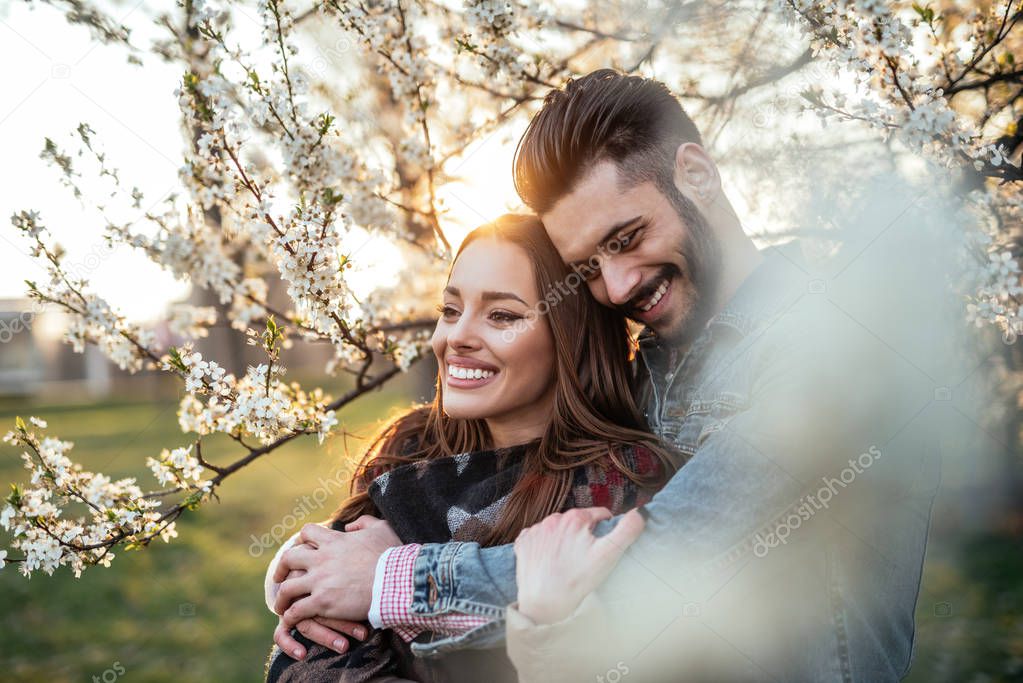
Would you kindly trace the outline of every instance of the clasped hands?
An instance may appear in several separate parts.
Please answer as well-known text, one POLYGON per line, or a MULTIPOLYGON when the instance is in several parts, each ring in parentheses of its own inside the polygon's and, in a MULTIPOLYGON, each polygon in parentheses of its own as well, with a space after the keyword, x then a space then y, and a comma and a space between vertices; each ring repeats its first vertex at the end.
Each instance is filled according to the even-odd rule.
POLYGON ((372 598, 372 588, 376 564, 384 550, 402 543, 387 522, 369 515, 364 515, 345 526, 344 533, 315 524, 307 524, 301 529, 299 543, 282 554, 272 580, 281 584, 274 605, 274 611, 281 616, 273 637, 277 645, 296 660, 306 656, 305 648, 290 634, 293 627, 310 640, 341 654, 348 650, 347 635, 361 641, 369 635, 369 628, 365 625, 372 598))
MULTIPOLYGON (((278 646, 297 660, 305 657, 305 649, 290 633, 293 627, 310 640, 342 654, 349 648, 346 635, 363 641, 370 633, 365 624, 372 600, 372 589, 377 561, 384 551, 402 543, 387 522, 366 514, 345 526, 344 533, 309 523, 302 528, 299 543, 283 553, 272 580, 281 584, 273 609, 281 617, 273 637, 278 646)), ((644 519, 635 509, 624 515, 612 531, 600 539, 592 534, 596 523, 613 517, 606 508, 584 508, 554 514, 522 532, 515 543, 518 609, 536 623, 552 623, 566 618, 605 578, 644 528, 644 519)))

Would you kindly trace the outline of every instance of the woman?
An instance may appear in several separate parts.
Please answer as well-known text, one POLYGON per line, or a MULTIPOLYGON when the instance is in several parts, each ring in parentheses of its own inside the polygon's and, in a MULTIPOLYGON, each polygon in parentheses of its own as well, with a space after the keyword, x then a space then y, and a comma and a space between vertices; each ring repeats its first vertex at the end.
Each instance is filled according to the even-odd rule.
MULTIPOLYGON (((434 403, 413 409, 389 424, 371 445, 353 482, 353 496, 338 509, 330 523, 339 530, 366 513, 386 520, 403 543, 463 540, 489 545, 513 542, 521 530, 556 512, 577 507, 602 506, 617 514, 645 502, 667 479, 680 459, 648 431, 633 398, 629 342, 624 317, 594 302, 585 286, 566 289, 572 279, 537 217, 508 214, 471 232, 461 246, 451 269, 432 344, 440 369, 434 403)), ((378 631, 342 655, 299 637, 308 653, 298 662, 275 648, 267 671, 269 681, 480 680, 484 669, 491 680, 515 680, 515 673, 503 650, 464 651, 429 660, 412 658, 407 644, 390 631, 378 631)))

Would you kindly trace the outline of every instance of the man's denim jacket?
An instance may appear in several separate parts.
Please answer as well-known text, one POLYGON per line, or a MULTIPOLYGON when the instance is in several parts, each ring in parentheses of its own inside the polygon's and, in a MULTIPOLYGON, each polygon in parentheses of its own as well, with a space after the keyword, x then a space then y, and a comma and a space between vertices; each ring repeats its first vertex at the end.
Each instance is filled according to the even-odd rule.
MULTIPOLYGON (((622 624, 623 664, 640 649, 661 674, 634 679, 676 680, 699 661, 712 679, 728 668, 728 680, 897 680, 908 671, 914 630, 913 620, 932 499, 938 484, 932 406, 935 387, 907 364, 906 352, 888 348, 878 326, 861 323, 852 297, 823 289, 806 267, 795 243, 763 251, 764 260, 685 351, 659 346, 655 337, 643 335, 640 350, 648 383, 644 405, 651 429, 677 447, 687 462, 647 506, 647 527, 596 594, 622 624)), ((516 600, 515 559, 512 545, 484 549, 474 543, 425 544, 415 566, 414 612, 432 616, 454 612, 494 617, 494 621, 465 634, 412 644, 418 655, 429 656, 455 649, 499 646, 504 638, 504 609, 516 600)), ((599 535, 614 527, 612 519, 596 528, 599 535)))

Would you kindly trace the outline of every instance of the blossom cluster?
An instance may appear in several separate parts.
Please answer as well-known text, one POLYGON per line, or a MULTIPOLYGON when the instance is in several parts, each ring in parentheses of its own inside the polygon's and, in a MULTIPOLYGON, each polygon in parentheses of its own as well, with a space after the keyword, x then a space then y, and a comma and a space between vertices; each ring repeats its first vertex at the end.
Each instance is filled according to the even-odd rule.
MULTIPOLYGON (((878 0, 844 0, 835 3, 815 0, 782 0, 781 5, 798 16, 815 52, 854 77, 858 85, 857 95, 851 99, 839 94, 827 99, 819 92, 809 98, 819 114, 825 118, 836 116, 863 121, 948 169, 963 169, 994 178, 1010 163, 1010 150, 986 137, 976 118, 953 108, 945 89, 961 81, 971 68, 977 67, 1004 30, 999 16, 1007 17, 1012 7, 996 3, 983 10, 973 9, 957 30, 967 29, 970 33, 956 41, 941 40, 941 22, 929 5, 882 2, 878 0)), ((967 317, 979 325, 992 322, 1003 330, 1007 341, 1014 341, 1023 330, 1020 307, 1021 273, 1005 234, 993 229, 978 238, 987 248, 987 257, 976 265, 977 287, 967 297, 967 317)), ((1023 214, 1023 199, 1014 183, 990 184, 972 193, 1000 222, 1018 222, 1023 214)))
POLYGON ((982 165, 997 160, 996 151, 979 142, 979 133, 969 121, 951 108, 940 87, 939 73, 934 68, 924 69, 919 55, 928 28, 922 22, 913 24, 890 3, 879 0, 845 0, 841 2, 821 2, 817 0, 784 0, 783 5, 794 10, 803 19, 814 54, 824 57, 854 77, 859 87, 857 96, 850 101, 838 100, 845 106, 819 110, 822 115, 843 113, 899 137, 910 149, 934 156, 947 166, 963 164, 963 155, 982 165))
POLYGON ((186 393, 179 405, 179 424, 183 431, 204 435, 220 432, 242 436, 252 435, 266 445, 294 432, 316 433, 321 443, 337 423, 336 413, 327 406, 330 400, 319 388, 306 392, 296 383, 286 383, 281 380, 282 368, 276 365, 261 364, 250 367, 240 380, 213 361, 204 360, 201 354, 187 347, 173 354, 167 365, 185 375, 186 393))
POLYGON ((85 282, 67 273, 63 267, 64 252, 58 247, 49 248, 44 240, 48 233, 35 212, 22 212, 12 217, 12 224, 32 240, 32 254, 45 262, 48 278, 46 282, 29 282, 29 294, 38 301, 55 305, 71 314, 71 320, 65 332, 65 340, 78 352, 82 352, 87 344, 94 344, 114 363, 123 370, 135 372, 153 363, 146 349, 156 340, 153 332, 126 319, 101 298, 87 291, 85 282))
POLYGON ((506 0, 471 0, 464 4, 464 34, 458 39, 458 45, 461 49, 474 55, 486 78, 514 87, 520 87, 530 74, 529 67, 535 65, 530 54, 514 41, 516 34, 537 31, 552 19, 550 12, 536 3, 506 0))
POLYGON ((198 459, 191 454, 192 446, 176 448, 172 450, 163 449, 158 458, 147 458, 146 463, 162 486, 173 485, 180 489, 190 486, 189 481, 194 482, 207 491, 212 487, 212 483, 201 479, 205 469, 198 459))
POLYGON ((184 304, 175 304, 170 307, 167 323, 171 332, 179 337, 187 339, 197 339, 207 337, 209 333, 208 328, 216 323, 217 316, 215 308, 210 306, 195 306, 184 304))
POLYGON ((1021 283, 1021 271, 1019 263, 1008 250, 989 254, 989 261, 983 268, 983 282, 976 294, 967 305, 967 317, 979 327, 986 323, 999 325, 1005 332, 1006 340, 1012 342, 1023 333, 1023 317, 1021 317, 1017 297, 1023 294, 1021 283))
POLYGON ((5 434, 4 443, 27 448, 22 454, 25 467, 32 473, 28 487, 13 486, 0 511, 0 527, 12 534, 11 548, 22 552, 19 569, 26 577, 39 570, 51 574, 60 566, 69 566, 77 578, 87 566, 98 564, 108 567, 114 556, 109 549, 116 543, 144 545, 157 536, 166 541, 177 535, 174 523, 159 511, 160 503, 146 496, 131 477, 114 481, 105 475, 89 472, 68 458, 73 443, 46 436, 39 436, 33 428, 44 430, 48 425, 43 421, 32 416, 27 424, 19 419, 16 429, 5 434), (85 509, 86 515, 70 516, 73 503, 85 509))

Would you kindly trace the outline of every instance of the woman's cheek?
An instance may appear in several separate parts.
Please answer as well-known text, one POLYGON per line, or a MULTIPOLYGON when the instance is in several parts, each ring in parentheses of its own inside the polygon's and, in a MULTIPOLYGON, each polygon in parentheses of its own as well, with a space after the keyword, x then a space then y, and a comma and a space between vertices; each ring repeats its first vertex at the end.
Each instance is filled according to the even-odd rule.
POLYGON ((431 338, 431 347, 439 362, 443 362, 444 357, 447 344, 447 336, 443 321, 438 323, 431 338))
POLYGON ((521 334, 517 335, 518 344, 514 354, 530 364, 530 368, 540 374, 545 374, 543 366, 547 364, 553 365, 553 338, 546 326, 538 325, 525 329, 521 334))

